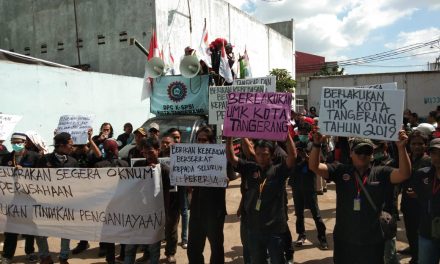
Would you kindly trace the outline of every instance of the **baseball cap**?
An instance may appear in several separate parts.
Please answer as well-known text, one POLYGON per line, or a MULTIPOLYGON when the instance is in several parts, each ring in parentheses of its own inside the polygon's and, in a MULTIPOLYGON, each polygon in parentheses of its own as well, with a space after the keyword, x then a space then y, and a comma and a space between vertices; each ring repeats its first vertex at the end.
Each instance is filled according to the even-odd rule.
POLYGON ((432 125, 428 123, 421 123, 415 128, 413 129, 419 131, 423 133, 428 136, 432 134, 435 130, 435 127, 432 125))
POLYGON ((373 151, 374 147, 374 146, 373 142, 369 139, 361 138, 355 138, 351 140, 351 150, 356 152, 362 149, 363 151, 363 149, 368 150, 366 149, 373 151))
POLYGON ((435 148, 438 149, 440 149, 440 138, 437 138, 432 140, 431 139, 428 150, 430 151, 431 150, 435 148))
POLYGON ((139 133, 144 136, 148 135, 147 134, 147 133, 143 127, 141 127, 137 129, 133 132, 135 133, 139 133))
POLYGON ((159 125, 157 123, 153 122, 149 124, 148 127, 148 131, 151 132, 152 132, 153 129, 157 131, 159 131, 159 125))
POLYGON ((11 140, 15 140, 13 139, 20 140, 26 140, 27 138, 26 134, 22 133, 13 133, 11 136, 11 140))

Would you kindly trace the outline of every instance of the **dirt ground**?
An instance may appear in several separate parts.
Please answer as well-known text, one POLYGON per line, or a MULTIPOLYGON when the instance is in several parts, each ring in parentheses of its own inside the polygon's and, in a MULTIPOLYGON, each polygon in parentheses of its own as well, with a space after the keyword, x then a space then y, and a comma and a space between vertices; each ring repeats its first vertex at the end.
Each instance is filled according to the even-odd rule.
MULTIPOLYGON (((327 237, 330 249, 323 251, 316 248, 318 243, 316 230, 313 220, 309 211, 305 212, 306 220, 305 219, 308 240, 307 244, 300 248, 295 248, 295 252, 294 259, 295 263, 314 264, 332 264, 333 247, 332 234, 334 226, 336 210, 335 209, 336 201, 335 186, 330 183, 328 192, 323 195, 318 196, 322 216, 327 228, 327 237)), ((226 217, 224 229, 225 241, 224 245, 225 249, 225 262, 236 264, 243 263, 242 254, 242 248, 239 235, 239 218, 235 215, 241 197, 239 187, 240 181, 239 179, 231 183, 227 190, 227 204, 228 214, 226 217)), ((106 264, 105 258, 98 258, 98 242, 90 242, 90 248, 78 255, 71 255, 70 264, 106 264)), ((289 226, 292 233, 293 240, 296 240, 294 208, 291 189, 288 186, 289 202, 289 226)), ((403 227, 403 219, 399 223, 397 248, 401 249, 407 246, 405 234, 403 227)), ((19 240, 14 263, 26 263, 24 253, 24 240, 19 240)), ((60 240, 57 238, 49 238, 49 245, 54 260, 58 260, 57 253, 59 252, 60 240)), ((176 257, 178 263, 188 263, 185 250, 178 246, 176 257)), ((210 254, 209 243, 207 241, 204 253, 206 263, 208 263, 210 254)), ((161 263, 166 263, 164 252, 164 244, 162 244, 161 255, 161 263)), ((402 264, 410 262, 408 256, 399 256, 402 264)), ((77 241, 72 240, 70 245, 72 250, 76 245, 77 241)), ((3 241, 3 235, 0 234, 0 241, 3 241)), ((137 258, 143 255, 138 251, 137 258)), ((3 243, 0 243, 0 249, 3 249, 3 243)), ((119 251, 118 245, 116 249, 117 255, 119 251)))

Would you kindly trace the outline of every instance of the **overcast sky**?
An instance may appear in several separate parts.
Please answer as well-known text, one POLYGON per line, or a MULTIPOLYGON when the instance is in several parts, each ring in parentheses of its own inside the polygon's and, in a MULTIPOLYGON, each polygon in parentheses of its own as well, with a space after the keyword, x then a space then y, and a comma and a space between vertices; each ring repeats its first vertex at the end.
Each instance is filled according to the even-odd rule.
MULTIPOLYGON (((440 0, 388 0, 384 1, 370 0, 266 0, 227 0, 233 5, 255 17, 264 23, 276 22, 294 19, 296 28, 296 50, 326 57, 326 61, 343 60, 366 56, 409 45, 440 39, 440 0)), ((404 53, 399 56, 413 56, 399 59, 373 62, 364 66, 351 66, 345 67, 347 73, 389 72, 426 70, 428 61, 433 62, 440 54, 440 43, 436 43, 433 48, 417 49, 409 53, 404 53), (424 55, 416 55, 421 53, 429 53, 424 55)))

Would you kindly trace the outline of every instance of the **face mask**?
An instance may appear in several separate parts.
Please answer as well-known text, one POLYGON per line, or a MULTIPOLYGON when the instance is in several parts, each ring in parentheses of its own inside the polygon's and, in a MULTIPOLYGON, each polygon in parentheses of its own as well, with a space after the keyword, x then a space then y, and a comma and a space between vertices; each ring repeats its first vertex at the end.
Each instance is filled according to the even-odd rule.
POLYGON ((300 135, 298 136, 300 141, 300 142, 305 143, 306 143, 310 140, 309 139, 308 135, 300 135))
POLYGON ((16 144, 12 144, 12 149, 16 152, 20 152, 25 149, 25 145, 23 143, 20 143, 16 144))

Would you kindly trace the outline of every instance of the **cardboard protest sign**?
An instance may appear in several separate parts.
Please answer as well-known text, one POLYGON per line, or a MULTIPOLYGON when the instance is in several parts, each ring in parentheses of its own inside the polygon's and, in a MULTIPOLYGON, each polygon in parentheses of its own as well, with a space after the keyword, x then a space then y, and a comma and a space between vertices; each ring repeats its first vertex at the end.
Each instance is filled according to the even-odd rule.
POLYGON ((154 80, 153 95, 150 99, 151 101, 150 112, 157 115, 172 115, 176 114, 191 115, 197 114, 198 115, 204 115, 208 114, 208 93, 209 75, 198 75, 193 78, 186 78, 182 76, 162 76, 154 80))
POLYGON ((232 86, 209 86, 209 124, 222 125, 224 120, 224 115, 226 107, 227 101, 227 94, 233 92, 265 92, 266 90, 265 86, 261 84, 256 85, 252 85, 232 86))
POLYGON ((0 140, 6 140, 8 136, 12 133, 16 125, 22 118, 22 116, 14 115, 0 114, 0 140))
POLYGON ((288 125, 290 122, 290 116, 292 95, 289 93, 229 93, 227 109, 224 122, 224 135, 231 137, 243 137, 281 141, 286 140, 288 129, 288 125))
POLYGON ((16 169, 12 167, 0 167, 0 232, 9 232, 42 236, 61 237, 71 239, 130 244, 152 244, 164 238, 165 213, 162 188, 156 189, 157 184, 161 187, 161 173, 160 166, 153 167, 126 168, 121 167, 115 168, 30 168, 16 169))
POLYGON ((267 76, 265 77, 248 78, 244 79, 235 79, 233 83, 233 85, 251 85, 264 84, 267 90, 265 91, 268 92, 276 92, 276 76, 267 76))
POLYGON ((88 130, 93 126, 93 122, 94 116, 92 115, 64 115, 60 117, 57 129, 57 133, 66 132, 70 134, 75 145, 76 144, 88 144, 88 130))
POLYGON ((186 186, 224 187, 227 185, 226 166, 226 161, 225 144, 173 144, 171 147, 171 158, 170 175, 171 185, 186 186))
POLYGON ((321 95, 321 100, 319 118, 319 126, 322 134, 348 137, 352 136, 382 140, 387 140, 398 141, 398 133, 401 128, 403 117, 403 106, 405 90, 386 90, 374 89, 352 88, 343 88, 323 87, 321 95))

